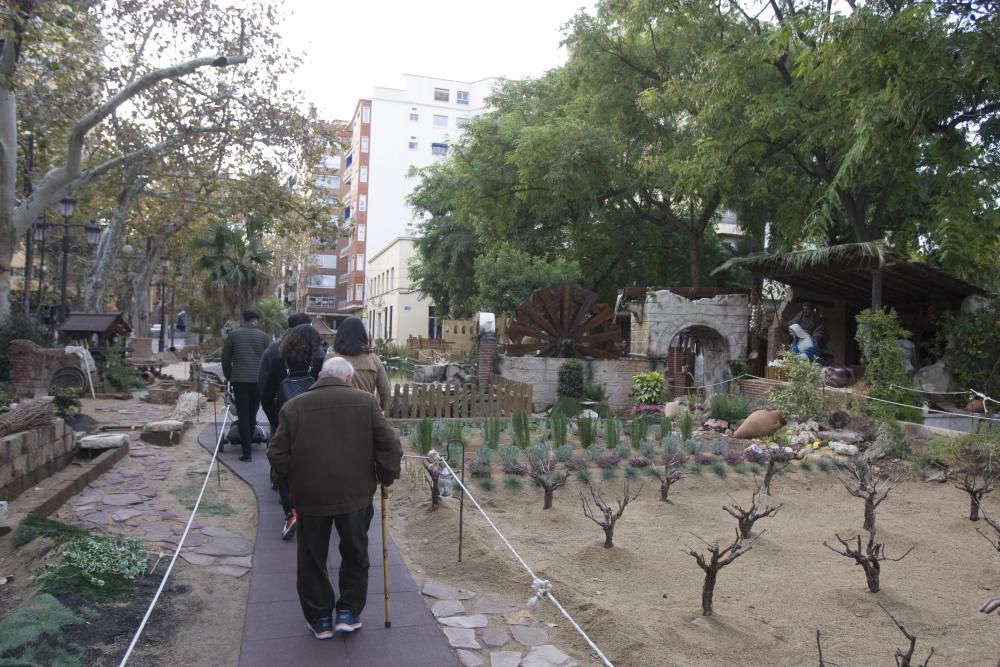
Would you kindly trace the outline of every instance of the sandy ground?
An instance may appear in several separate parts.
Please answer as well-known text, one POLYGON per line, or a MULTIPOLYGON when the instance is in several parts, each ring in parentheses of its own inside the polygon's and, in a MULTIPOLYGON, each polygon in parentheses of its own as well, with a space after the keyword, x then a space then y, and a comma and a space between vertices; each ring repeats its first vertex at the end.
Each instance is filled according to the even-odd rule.
MULTIPOLYGON (((833 474, 815 470, 788 472, 775 482, 775 501, 785 503, 778 515, 757 524, 766 530, 749 552, 720 572, 713 618, 700 616, 703 574, 692 557, 680 551, 685 544, 704 550, 704 541, 730 543, 736 522, 721 509, 731 495, 745 505, 754 487, 750 476, 731 473, 723 480, 709 470, 681 481, 671 490, 672 504, 659 503, 658 482, 642 476, 646 488, 617 525, 614 549, 603 549, 603 531, 583 516, 579 492, 587 486, 573 480, 556 492, 554 508, 543 512, 541 490, 526 484, 519 492, 503 488, 501 473, 494 472, 498 490, 471 489, 500 528, 539 575, 552 581, 555 595, 616 665, 817 665, 815 630, 822 630, 825 659, 841 665, 891 665, 894 650, 908 643, 876 603, 883 603, 918 639, 916 658, 935 648, 932 664, 995 667, 1000 656, 1000 618, 979 613, 977 608, 1000 589, 1000 558, 968 519, 968 497, 948 485, 911 480, 898 487, 878 511, 879 534, 891 557, 917 546, 905 561, 883 563, 881 593, 869 594, 860 567, 824 547, 822 541, 858 533, 863 519, 862 502, 848 495, 833 474)), ((394 535, 415 573, 522 603, 530 594, 530 581, 472 506, 466 502, 463 563, 457 563, 458 500, 450 500, 431 513, 426 485, 407 484, 405 473, 394 492, 392 507, 394 535)), ((552 640, 585 664, 597 664, 582 641, 550 605, 543 605, 541 618, 556 625, 552 640)), ((621 492, 621 480, 603 483, 607 498, 621 492)), ((992 515, 1000 515, 1000 497, 985 503, 992 515)))

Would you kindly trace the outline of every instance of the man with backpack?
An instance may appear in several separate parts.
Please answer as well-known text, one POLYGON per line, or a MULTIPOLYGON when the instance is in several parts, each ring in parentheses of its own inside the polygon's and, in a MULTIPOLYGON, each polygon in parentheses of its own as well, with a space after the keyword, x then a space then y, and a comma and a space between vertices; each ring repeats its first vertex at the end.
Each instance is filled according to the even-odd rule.
MULTIPOLYGON (((311 325, 309 316, 303 313, 297 313, 288 317, 289 327, 279 340, 271 343, 262 355, 258 375, 258 385, 263 409, 268 419, 272 437, 277 430, 279 412, 283 404, 309 387, 318 376, 324 358, 321 347, 322 339, 311 325)), ((287 482, 278 482, 277 486, 285 516, 282 527, 282 539, 288 540, 294 536, 298 518, 290 499, 287 482)))

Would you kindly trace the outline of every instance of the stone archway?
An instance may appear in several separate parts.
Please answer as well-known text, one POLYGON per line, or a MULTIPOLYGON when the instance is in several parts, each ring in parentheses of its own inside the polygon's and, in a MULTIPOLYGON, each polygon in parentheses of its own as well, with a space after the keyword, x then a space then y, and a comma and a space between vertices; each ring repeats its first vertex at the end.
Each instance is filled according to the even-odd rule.
POLYGON ((670 384, 676 386, 706 386, 705 394, 710 394, 720 390, 719 384, 731 379, 730 364, 732 357, 729 342, 717 329, 701 324, 682 327, 671 339, 667 357, 670 376, 670 384), (696 356, 700 353, 703 364, 703 375, 698 377, 696 356))

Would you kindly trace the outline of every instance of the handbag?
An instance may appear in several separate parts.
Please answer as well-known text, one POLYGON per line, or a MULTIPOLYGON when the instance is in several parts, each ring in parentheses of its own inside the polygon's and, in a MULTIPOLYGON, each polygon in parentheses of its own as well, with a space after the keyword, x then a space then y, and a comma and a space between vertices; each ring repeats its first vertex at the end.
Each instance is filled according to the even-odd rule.
POLYGON ((311 374, 311 366, 302 374, 297 373, 293 375, 286 362, 286 376, 279 385, 276 403, 279 410, 286 402, 303 393, 312 386, 314 380, 311 374))

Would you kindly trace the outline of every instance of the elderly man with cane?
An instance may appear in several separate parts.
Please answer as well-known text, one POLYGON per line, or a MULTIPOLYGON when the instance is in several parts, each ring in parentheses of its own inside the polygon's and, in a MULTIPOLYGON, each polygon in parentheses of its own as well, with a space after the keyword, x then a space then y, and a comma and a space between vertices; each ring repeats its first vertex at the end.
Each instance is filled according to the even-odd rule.
POLYGON ((344 358, 334 357, 324 363, 317 381, 311 388, 287 402, 280 410, 277 430, 271 441, 268 453, 276 481, 288 481, 292 500, 298 512, 297 589, 301 606, 309 627, 317 639, 329 639, 334 631, 353 632, 361 627, 360 615, 366 602, 369 570, 368 531, 374 512, 372 501, 378 482, 385 488, 399 477, 402 451, 398 436, 385 419, 373 394, 351 387, 354 368, 344 358), (336 600, 326 569, 331 530, 334 526, 339 534, 341 561, 339 573, 340 600, 336 600))

